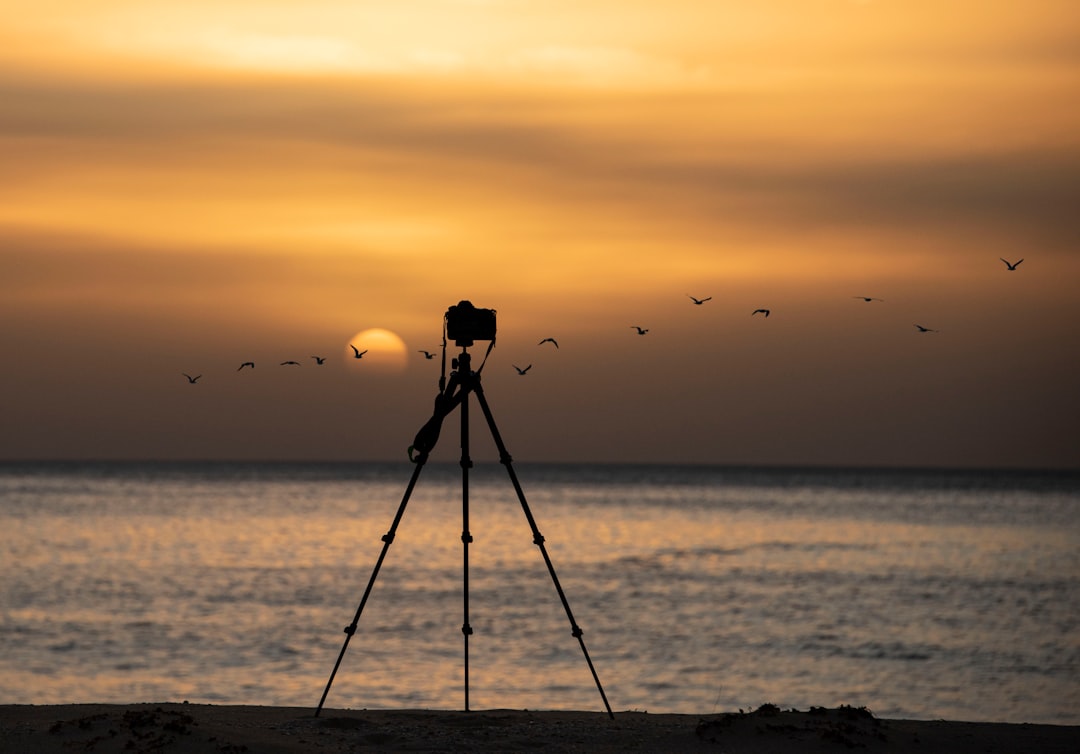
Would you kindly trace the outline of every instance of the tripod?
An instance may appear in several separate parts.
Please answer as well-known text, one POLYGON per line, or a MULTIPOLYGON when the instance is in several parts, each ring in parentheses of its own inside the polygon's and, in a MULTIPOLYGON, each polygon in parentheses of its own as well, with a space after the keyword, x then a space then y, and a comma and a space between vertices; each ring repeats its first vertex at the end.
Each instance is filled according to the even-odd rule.
POLYGON ((464 637, 464 711, 469 712, 469 637, 474 633, 469 621, 469 545, 473 540, 469 528, 469 470, 472 466, 469 450, 469 395, 474 394, 481 408, 500 456, 533 534, 533 542, 538 546, 572 628, 572 635, 577 639, 609 717, 615 718, 583 639, 583 631, 577 624, 544 543, 545 539, 539 530, 512 465, 512 460, 504 444, 481 386, 479 371, 472 372, 470 355, 464 347, 454 363, 455 369, 449 381, 436 397, 434 414, 418 432, 408 452, 415 467, 389 530, 381 539, 384 543, 352 622, 344 630, 346 636, 315 713, 318 718, 361 616, 420 474, 437 441, 443 420, 456 408, 460 408, 463 529, 461 539, 463 546, 463 573, 464 621, 461 629, 464 637))

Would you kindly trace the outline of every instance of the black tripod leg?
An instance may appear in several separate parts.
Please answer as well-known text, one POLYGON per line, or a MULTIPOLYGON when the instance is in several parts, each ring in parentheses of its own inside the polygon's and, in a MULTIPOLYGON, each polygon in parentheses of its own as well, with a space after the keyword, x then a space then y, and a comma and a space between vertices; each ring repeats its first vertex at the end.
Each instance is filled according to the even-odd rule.
POLYGON ((356 630, 360 618, 373 587, 389 548, 395 537, 396 532, 421 471, 427 459, 427 453, 422 453, 416 460, 416 466, 404 494, 390 528, 382 538, 384 544, 351 624, 344 629, 346 636, 317 708, 313 716, 318 717, 323 707, 350 641, 356 630))
POLYGON ((500 462, 505 466, 516 494, 533 533, 533 541, 539 548, 572 628, 572 634, 578 641, 597 688, 610 718, 615 718, 583 639, 583 632, 576 622, 568 601, 560 583, 544 543, 545 539, 539 530, 512 465, 512 459, 503 442, 491 411, 478 380, 472 387, 483 412, 500 456, 500 462))

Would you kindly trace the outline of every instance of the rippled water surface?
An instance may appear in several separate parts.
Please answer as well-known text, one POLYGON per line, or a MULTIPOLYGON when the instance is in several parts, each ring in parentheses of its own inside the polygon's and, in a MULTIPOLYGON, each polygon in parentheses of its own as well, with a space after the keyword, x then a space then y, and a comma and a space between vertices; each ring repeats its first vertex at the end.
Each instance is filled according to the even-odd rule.
MULTIPOLYGON (((612 708, 704 714, 773 702, 782 706, 864 704, 880 716, 1080 724, 1080 476, 1073 474, 520 465, 514 467, 612 708)), ((0 464, 0 703, 163 701, 315 706, 318 702, 414 469, 404 465, 0 464)), ((462 478, 457 465, 429 464, 420 475, 326 702, 329 707, 463 707, 464 593, 462 478)), ((602 701, 513 487, 501 465, 474 467, 469 476, 469 687, 471 708, 602 709, 602 701)))

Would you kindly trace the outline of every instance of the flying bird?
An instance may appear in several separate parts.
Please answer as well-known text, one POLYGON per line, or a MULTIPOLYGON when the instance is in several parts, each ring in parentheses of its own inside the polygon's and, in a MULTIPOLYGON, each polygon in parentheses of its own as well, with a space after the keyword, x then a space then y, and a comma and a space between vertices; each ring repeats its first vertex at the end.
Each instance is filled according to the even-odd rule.
POLYGON ((853 298, 860 299, 864 301, 864 302, 883 301, 882 299, 873 297, 858 296, 854 296, 853 298))
POLYGON ((699 299, 691 295, 687 294, 692 300, 695 305, 701 305, 713 298, 710 296, 705 298, 699 299))
POLYGON ((435 356, 435 353, 430 352, 426 350, 419 350, 418 352, 422 353, 426 359, 430 360, 431 359, 435 356))
POLYGON ((241 371, 244 367, 249 367, 253 369, 255 366, 254 362, 246 361, 241 364, 236 371, 241 371))
POLYGON ((512 365, 515 369, 519 375, 525 375, 532 367, 531 363, 530 365, 524 368, 521 368, 515 365, 512 365))
POLYGON ((557 341, 553 338, 548 337, 541 340, 537 345, 541 345, 546 342, 551 342, 558 349, 559 347, 557 341))
POLYGON ((325 362, 325 357, 316 356, 312 356, 310 357, 317 361, 317 365, 323 365, 325 362))
POLYGON ((288 360, 280 363, 280 365, 300 365, 299 362, 292 360, 288 360))
POLYGON ((360 351, 355 345, 350 344, 350 346, 354 352, 354 357, 357 359, 362 359, 363 355, 367 353, 369 349, 365 349, 364 351, 360 351))
POLYGON ((200 379, 202 375, 200 375, 193 377, 185 373, 182 373, 188 380, 190 384, 195 384, 200 379))
POLYGON ((1006 264, 1008 271, 1015 271, 1018 265, 1024 261, 1023 258, 1014 263, 1011 263, 1003 258, 999 258, 1006 264))
POLYGON ((932 329, 922 326, 918 324, 913 325, 918 329, 918 331, 922 333, 931 332, 938 332, 938 330, 932 329))
POLYGON ((638 326, 630 326, 633 328, 637 330, 637 334, 642 335, 644 335, 649 332, 649 330, 638 326))
POLYGON ((760 308, 753 311, 751 317, 759 313, 763 313, 766 319, 768 318, 771 312, 771 309, 760 308))

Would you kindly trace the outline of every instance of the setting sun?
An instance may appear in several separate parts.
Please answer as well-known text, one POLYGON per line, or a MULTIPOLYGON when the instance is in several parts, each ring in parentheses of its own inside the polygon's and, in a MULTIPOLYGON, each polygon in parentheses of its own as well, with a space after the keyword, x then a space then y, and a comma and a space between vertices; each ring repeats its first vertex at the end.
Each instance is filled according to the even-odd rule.
POLYGON ((407 362, 407 350, 405 342, 394 332, 381 328, 370 328, 357 333, 345 346, 344 357, 350 370, 356 372, 398 373, 405 369, 407 362))

